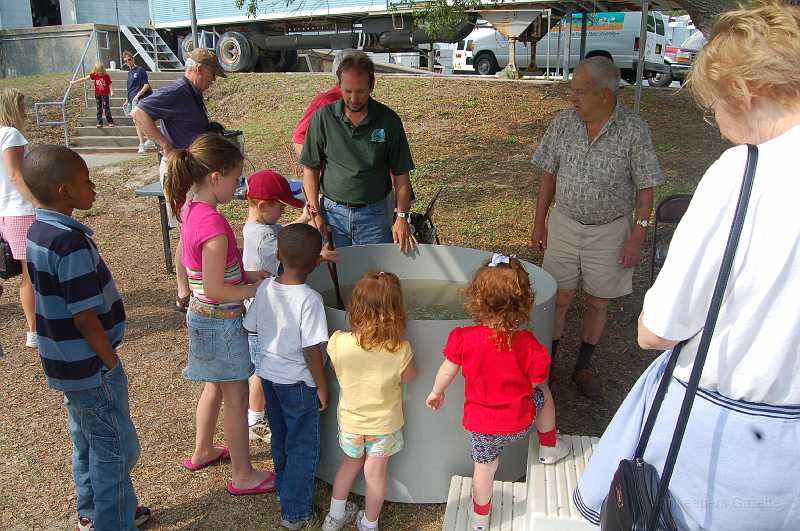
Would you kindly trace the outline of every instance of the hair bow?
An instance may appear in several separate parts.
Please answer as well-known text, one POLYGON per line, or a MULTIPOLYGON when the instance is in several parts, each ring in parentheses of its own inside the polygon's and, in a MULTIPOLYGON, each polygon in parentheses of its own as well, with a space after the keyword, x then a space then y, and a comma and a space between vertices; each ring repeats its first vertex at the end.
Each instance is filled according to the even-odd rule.
POLYGON ((497 253, 493 253, 491 260, 488 265, 488 267, 496 267, 500 264, 504 263, 505 264, 509 264, 511 259, 507 256, 497 253))

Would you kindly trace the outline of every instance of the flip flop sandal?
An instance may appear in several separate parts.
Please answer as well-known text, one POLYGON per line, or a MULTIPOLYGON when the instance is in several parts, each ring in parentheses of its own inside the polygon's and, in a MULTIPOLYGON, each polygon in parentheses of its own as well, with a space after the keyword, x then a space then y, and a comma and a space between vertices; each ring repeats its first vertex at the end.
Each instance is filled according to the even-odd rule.
POLYGON ((182 313, 186 313, 191 299, 191 294, 183 297, 176 297, 175 304, 175 311, 182 313))
POLYGON ((230 494, 235 496, 246 495, 256 495, 270 493, 275 491, 275 474, 270 472, 265 480, 253 488, 247 489, 240 489, 235 486, 233 481, 231 480, 227 482, 227 489, 230 494))
POLYGON ((196 464, 191 461, 191 456, 184 459, 181 464, 185 468, 193 472, 197 471, 219 462, 230 458, 230 454, 229 450, 225 447, 214 447, 220 449, 220 453, 217 457, 206 462, 201 464, 196 464))

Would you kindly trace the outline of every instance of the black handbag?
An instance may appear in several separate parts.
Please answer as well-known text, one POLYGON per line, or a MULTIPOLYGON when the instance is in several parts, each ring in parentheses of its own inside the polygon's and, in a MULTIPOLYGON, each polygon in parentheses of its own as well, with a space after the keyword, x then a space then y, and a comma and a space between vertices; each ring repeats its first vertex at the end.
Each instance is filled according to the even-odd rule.
POLYGON ((694 400, 732 266, 747 209, 758 157, 757 146, 748 145, 747 162, 733 221, 715 286, 690 377, 660 479, 654 466, 644 461, 643 456, 660 408, 670 383, 673 371, 684 342, 674 348, 661 379, 633 458, 621 460, 601 509, 601 531, 669 531, 677 529, 671 511, 671 500, 668 487, 694 400))
POLYGON ((21 274, 22 272, 21 262, 13 257, 9 243, 0 236, 0 278, 5 279, 9 279, 21 274))

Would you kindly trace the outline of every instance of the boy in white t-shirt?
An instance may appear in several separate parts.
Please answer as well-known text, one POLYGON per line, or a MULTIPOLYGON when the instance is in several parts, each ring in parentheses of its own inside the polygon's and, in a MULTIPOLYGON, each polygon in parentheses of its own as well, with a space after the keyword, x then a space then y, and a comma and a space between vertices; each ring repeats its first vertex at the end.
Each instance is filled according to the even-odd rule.
POLYGON ((318 231, 307 224, 289 224, 277 236, 277 256, 283 268, 277 278, 268 278, 260 286, 243 322, 245 329, 258 335, 259 348, 256 354, 256 374, 260 377, 266 400, 266 410, 272 432, 271 442, 277 489, 280 499, 282 523, 283 528, 292 530, 321 525, 320 516, 313 508, 314 480, 320 449, 319 412, 327 407, 328 389, 320 344, 328 340, 327 324, 321 295, 305 284, 305 280, 321 261, 322 240, 318 231))
MULTIPOLYGON (((284 227, 278 223, 287 205, 296 208, 304 208, 304 202, 295 196, 302 190, 302 183, 290 184, 287 179, 272 169, 263 169, 249 176, 247 180, 246 198, 248 203, 248 216, 243 228, 243 262, 245 271, 264 271, 275 277, 279 272, 279 263, 276 252, 278 232, 284 227)), ((248 423, 251 440, 267 440, 269 433, 265 418, 265 402, 260 378, 255 375, 250 378, 249 389, 248 423)), ((252 362, 258 367, 258 359, 256 353, 259 347, 256 336, 251 334, 249 338, 252 362)), ((311 218, 304 209, 300 216, 291 223, 308 223, 311 218)), ((336 252, 322 249, 322 258, 328 260, 335 260, 336 252)))

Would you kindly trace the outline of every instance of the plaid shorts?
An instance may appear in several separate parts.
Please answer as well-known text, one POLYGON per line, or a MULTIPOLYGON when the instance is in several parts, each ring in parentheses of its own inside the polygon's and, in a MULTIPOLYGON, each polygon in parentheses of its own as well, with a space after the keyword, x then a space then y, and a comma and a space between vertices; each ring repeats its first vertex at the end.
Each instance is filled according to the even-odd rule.
MULTIPOLYGON (((525 437, 529 431, 531 426, 520 432, 509 434, 487 434, 475 432, 469 432, 470 436, 471 456, 474 462, 481 463, 489 463, 497 459, 502 453, 505 447, 525 437)), ((537 386, 531 398, 535 404, 537 416, 544 404, 544 396, 542 391, 537 386)))
POLYGON ((26 256, 26 248, 27 230, 31 227, 35 220, 35 215, 23 215, 21 216, 0 216, 0 235, 10 246, 13 258, 17 260, 25 260, 26 256))

